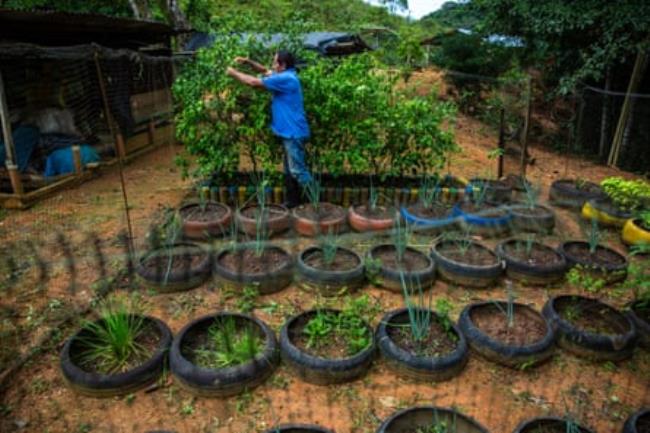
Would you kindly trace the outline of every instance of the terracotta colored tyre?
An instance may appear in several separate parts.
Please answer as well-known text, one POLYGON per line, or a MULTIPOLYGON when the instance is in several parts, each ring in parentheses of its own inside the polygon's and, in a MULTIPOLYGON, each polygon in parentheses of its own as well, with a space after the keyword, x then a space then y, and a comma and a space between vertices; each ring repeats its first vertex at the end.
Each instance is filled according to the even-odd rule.
POLYGON ((185 205, 178 210, 183 220, 182 224, 183 228, 183 235, 190 239, 199 240, 222 236, 229 230, 231 223, 233 214, 231 208, 225 205, 217 202, 206 203, 206 207, 219 208, 223 214, 218 219, 203 221, 188 219, 183 217, 183 213, 200 206, 201 205, 196 203, 185 205))
POLYGON ((345 227, 347 219, 347 213, 345 209, 337 205, 329 203, 321 203, 321 206, 325 206, 332 207, 339 214, 329 218, 318 221, 301 215, 301 210, 304 206, 300 206, 292 210, 292 215, 294 223, 294 229, 298 234, 309 237, 314 237, 320 234, 335 233, 341 233, 345 227))
POLYGON ((356 211, 355 206, 350 206, 348 214, 348 220, 351 227, 357 232, 380 231, 390 230, 393 226, 395 221, 395 217, 389 218, 369 218, 356 211))
MULTIPOLYGON (((268 236, 284 232, 291 226, 291 216, 289 211, 285 206, 276 204, 267 204, 266 207, 272 215, 264 221, 267 226, 267 232, 268 236)), ((236 211, 235 218, 240 231, 250 236, 255 236, 257 232, 257 222, 255 218, 245 215, 245 210, 251 208, 258 206, 256 205, 248 205, 236 211)))

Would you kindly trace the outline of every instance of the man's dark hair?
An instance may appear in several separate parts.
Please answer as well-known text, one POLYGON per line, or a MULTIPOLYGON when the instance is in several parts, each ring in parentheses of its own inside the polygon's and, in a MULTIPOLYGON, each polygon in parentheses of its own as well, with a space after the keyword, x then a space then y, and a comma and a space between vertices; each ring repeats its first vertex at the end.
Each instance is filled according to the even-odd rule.
POLYGON ((279 50, 277 53, 277 59, 279 64, 284 65, 285 69, 294 68, 295 66, 295 59, 292 53, 288 51, 284 50, 279 50))

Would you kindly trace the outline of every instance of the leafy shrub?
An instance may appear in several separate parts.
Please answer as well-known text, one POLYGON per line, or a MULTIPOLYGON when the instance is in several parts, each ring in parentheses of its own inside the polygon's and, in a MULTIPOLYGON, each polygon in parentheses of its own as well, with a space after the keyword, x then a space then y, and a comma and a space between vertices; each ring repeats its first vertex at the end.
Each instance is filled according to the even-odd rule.
POLYGON ((602 181, 601 185, 604 191, 607 195, 619 208, 632 211, 638 210, 650 204, 650 183, 643 180, 626 180, 619 177, 609 177, 602 181))

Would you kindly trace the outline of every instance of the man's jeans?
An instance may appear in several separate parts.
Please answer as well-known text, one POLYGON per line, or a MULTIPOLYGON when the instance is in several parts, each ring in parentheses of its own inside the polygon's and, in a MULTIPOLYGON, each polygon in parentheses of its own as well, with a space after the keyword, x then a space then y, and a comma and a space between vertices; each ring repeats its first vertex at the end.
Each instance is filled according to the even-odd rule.
POLYGON ((295 139, 283 138, 282 141, 284 148, 284 170, 285 176, 290 176, 298 182, 303 187, 313 180, 305 161, 305 152, 304 147, 305 139, 295 139))

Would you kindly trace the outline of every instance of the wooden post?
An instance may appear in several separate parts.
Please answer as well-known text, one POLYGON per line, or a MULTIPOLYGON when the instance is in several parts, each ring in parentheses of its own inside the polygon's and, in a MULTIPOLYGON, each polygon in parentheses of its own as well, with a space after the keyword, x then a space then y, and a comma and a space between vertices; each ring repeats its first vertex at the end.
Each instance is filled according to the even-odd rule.
POLYGON ((76 145, 72 146, 72 152, 74 165, 75 173, 77 174, 81 174, 82 170, 83 170, 81 156, 80 147, 79 145, 76 145))
POLYGON ((148 121, 148 139, 149 145, 153 145, 155 140, 155 124, 153 120, 148 121))
POLYGON ((5 165, 7 169, 14 194, 18 195, 22 195, 24 191, 17 164, 16 155, 11 126, 3 78, 0 71, 0 121, 2 128, 6 154, 6 158, 5 165))
POLYGON ((497 179, 501 179, 503 176, 504 161, 505 141, 504 125, 505 123, 505 110, 502 108, 500 112, 500 127, 499 136, 498 147, 501 151, 498 157, 498 170, 497 179))
POLYGON ((527 82, 527 90, 526 113, 524 121, 524 128, 522 133, 521 148, 521 155, 520 176, 525 179, 528 160, 528 149, 527 151, 530 126, 530 121, 532 113, 532 79, 529 74, 527 82))
POLYGON ((123 160, 126 156, 126 149, 125 142, 123 136, 121 132, 117 132, 115 137, 116 151, 117 155, 120 160, 123 160))

